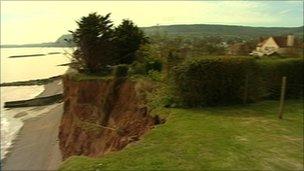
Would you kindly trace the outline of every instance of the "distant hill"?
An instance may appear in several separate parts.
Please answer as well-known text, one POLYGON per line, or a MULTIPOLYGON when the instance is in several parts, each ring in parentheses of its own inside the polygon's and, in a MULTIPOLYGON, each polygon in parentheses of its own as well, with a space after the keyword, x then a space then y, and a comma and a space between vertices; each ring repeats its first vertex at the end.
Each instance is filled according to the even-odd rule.
POLYGON ((30 47, 70 47, 75 45, 73 43, 69 43, 65 40, 69 40, 72 39, 72 35, 70 34, 66 34, 61 36, 54 42, 40 43, 34 44, 30 44, 14 45, 1 45, 1 48, 13 48, 30 47))
POLYGON ((67 44, 67 40, 72 40, 72 38, 73 38, 71 34, 65 34, 61 36, 55 41, 55 43, 60 44, 67 44))
MULTIPOLYGON (((245 40, 252 39, 258 39, 259 37, 272 36, 276 36, 289 34, 293 34, 297 37, 303 37, 303 32, 304 26, 300 27, 256 27, 242 26, 222 25, 218 25, 196 24, 191 25, 172 25, 162 26, 140 27, 148 36, 152 36, 158 34, 164 34, 170 37, 175 37, 179 36, 186 37, 198 37, 215 36, 219 36, 225 38, 240 38, 245 40)), ((57 41, 61 41, 65 39, 71 39, 73 35, 67 34, 60 37, 57 41)))
MULTIPOLYGON (((298 27, 256 27, 244 26, 222 25, 195 24, 189 25, 170 25, 158 26, 144 27, 140 28, 149 36, 152 36, 158 34, 164 34, 170 37, 182 36, 183 37, 199 37, 214 36, 218 36, 224 38, 240 38, 245 40, 252 39, 258 39, 259 37, 272 36, 276 36, 289 34, 293 34, 297 37, 303 38, 304 26, 298 27)), ((72 40, 72 34, 66 34, 59 37, 55 42, 36 44, 14 45, 1 45, 1 47, 63 47, 74 46, 70 43, 68 43, 64 40, 72 40)))
POLYGON ((269 36, 275 36, 280 35, 293 34, 297 37, 303 37, 303 30, 304 26, 298 27, 255 27, 243 26, 221 25, 215 25, 197 24, 192 25, 174 25, 160 26, 144 27, 142 28, 146 34, 151 35, 158 33, 164 33, 169 36, 185 36, 196 37, 215 36, 219 36, 225 38, 236 37, 244 39, 256 39, 260 37, 269 36))

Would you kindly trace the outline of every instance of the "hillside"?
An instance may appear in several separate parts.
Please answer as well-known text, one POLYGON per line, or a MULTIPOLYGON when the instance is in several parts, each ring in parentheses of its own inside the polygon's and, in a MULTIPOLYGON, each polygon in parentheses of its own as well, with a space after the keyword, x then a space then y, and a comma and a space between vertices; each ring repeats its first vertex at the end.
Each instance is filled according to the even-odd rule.
POLYGON ((31 47, 70 47, 74 45, 75 44, 69 43, 68 43, 65 39, 69 40, 73 38, 72 37, 71 34, 66 34, 61 36, 54 42, 41 43, 33 44, 25 44, 17 45, 13 44, 9 45, 1 45, 1 48, 14 48, 31 47))
POLYGON ((67 44, 67 41, 72 40, 72 38, 73 38, 71 34, 65 34, 61 36, 55 41, 55 43, 60 44, 67 44))
MULTIPOLYGON (((293 34, 297 37, 303 37, 304 26, 300 27, 256 27, 244 26, 222 25, 218 25, 196 24, 191 25, 172 25, 160 26, 142 27, 142 29, 148 36, 152 36, 158 34, 164 34, 170 37, 182 36, 183 37, 196 37, 215 36, 219 36, 225 39, 230 38, 240 38, 245 40, 252 39, 256 39, 260 37, 271 36, 276 36, 289 34, 293 34)), ((61 36, 56 42, 61 42, 65 39, 70 39, 73 37, 69 34, 61 36)))
POLYGON ((195 37, 214 36, 218 36, 226 38, 233 37, 238 37, 243 39, 247 39, 256 38, 263 36, 271 36, 289 34, 293 34, 298 37, 303 37, 303 27, 255 27, 243 26, 221 25, 215 25, 197 24, 194 25, 175 25, 159 26, 145 27, 141 28, 149 35, 152 35, 158 33, 164 33, 170 36, 191 36, 195 37))
MULTIPOLYGON (((160 26, 142 27, 143 31, 149 36, 160 34, 164 34, 170 37, 182 36, 183 37, 196 37, 215 36, 219 36, 225 39, 232 38, 240 38, 245 40, 252 39, 256 39, 260 37, 267 36, 276 36, 280 35, 293 34, 297 37, 303 37, 304 26, 298 27, 256 27, 244 26, 222 25, 195 24, 190 25, 168 25, 160 26)), ((71 34, 66 34, 59 37, 55 42, 36 44, 14 45, 1 45, 1 47, 59 47, 72 46, 70 43, 66 43, 65 39, 69 40, 72 39, 71 34)))

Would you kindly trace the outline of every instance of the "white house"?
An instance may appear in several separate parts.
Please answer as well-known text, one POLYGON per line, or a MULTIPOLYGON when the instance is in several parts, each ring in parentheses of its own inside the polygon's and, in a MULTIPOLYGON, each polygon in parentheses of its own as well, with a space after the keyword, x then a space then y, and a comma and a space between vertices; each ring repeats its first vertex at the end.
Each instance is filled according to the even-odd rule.
POLYGON ((293 53, 297 49, 296 44, 297 43, 295 39, 294 35, 288 35, 284 37, 282 36, 270 37, 266 39, 259 43, 258 44, 256 48, 251 54, 252 55, 256 55, 261 56, 268 55, 266 56, 276 53, 280 55, 284 55, 289 53, 293 53))

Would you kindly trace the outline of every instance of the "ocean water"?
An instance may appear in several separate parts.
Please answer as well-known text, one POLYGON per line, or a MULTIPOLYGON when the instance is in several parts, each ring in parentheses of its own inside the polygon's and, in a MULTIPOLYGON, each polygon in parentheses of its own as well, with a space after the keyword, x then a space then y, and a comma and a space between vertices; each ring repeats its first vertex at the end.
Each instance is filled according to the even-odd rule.
MULTIPOLYGON (((18 55, 43 54, 47 54, 51 52, 55 52, 68 53, 72 51, 72 49, 60 48, 1 48, 1 54, 0 58, 1 66, 1 83, 6 82, 24 81, 29 80, 47 78, 62 74, 67 70, 67 66, 59 66, 57 65, 68 63, 71 61, 68 55, 60 54, 55 54, 43 56, 16 58, 9 58, 9 56, 18 55)), ((46 108, 42 108, 38 110, 32 107, 9 109, 4 108, 4 101, 23 100, 33 98, 38 95, 44 90, 44 86, 13 86, 11 87, 0 87, 1 91, 1 160, 5 157, 10 147, 18 132, 23 127, 23 121, 29 118, 34 117, 49 110, 55 106, 51 105, 46 108), (25 116, 20 117, 20 113, 25 116), (15 116, 19 114, 19 118, 15 116)))
POLYGON ((1 48, 1 83, 5 82, 24 81, 34 79, 46 78, 60 74, 65 73, 67 66, 56 66, 58 65, 67 63, 71 62, 68 54, 64 55, 65 54, 57 54, 42 56, 31 57, 13 58, 9 58, 9 56, 21 55, 42 54, 47 54, 53 52, 69 53, 73 50, 69 48, 1 48))

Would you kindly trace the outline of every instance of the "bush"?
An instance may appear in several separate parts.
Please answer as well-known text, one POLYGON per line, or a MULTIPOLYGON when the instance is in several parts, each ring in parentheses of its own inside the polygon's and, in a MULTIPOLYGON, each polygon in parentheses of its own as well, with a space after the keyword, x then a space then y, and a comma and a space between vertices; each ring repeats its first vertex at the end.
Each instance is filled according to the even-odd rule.
POLYGON ((161 82, 163 80, 163 76, 161 72, 153 70, 150 70, 147 75, 147 77, 154 81, 159 82, 161 82))
POLYGON ((146 74, 145 65, 146 64, 142 63, 135 61, 137 62, 135 62, 131 65, 130 72, 132 74, 137 74, 144 75, 146 74))
POLYGON ((285 76, 287 77, 286 92, 286 98, 299 98, 303 97, 303 85, 304 63, 303 59, 299 58, 291 58, 287 59, 263 59, 258 61, 258 62, 261 66, 262 70, 262 76, 264 84, 264 88, 265 87, 267 91, 266 98, 271 99, 279 99, 281 89, 282 77, 285 76))
POLYGON ((114 76, 118 78, 121 77, 126 77, 128 74, 128 69, 129 69, 127 65, 123 64, 119 65, 118 64, 115 68, 114 72, 114 76))
POLYGON ((148 93, 147 99, 148 103, 147 102, 148 107, 152 110, 159 107, 172 107, 176 106, 174 100, 173 92, 170 91, 172 91, 171 87, 166 84, 158 82, 157 84, 156 82, 157 88, 152 92, 148 93))
POLYGON ((175 93, 180 100, 180 104, 184 106, 194 107, 210 105, 241 103, 245 100, 245 92, 247 92, 247 101, 258 101, 263 95, 263 89, 259 71, 260 71, 258 64, 253 58, 239 57, 220 57, 214 58, 195 59, 190 61, 187 61, 180 65, 173 68, 171 72, 172 72, 173 79, 171 85, 174 89, 175 93), (246 84, 246 76, 248 81, 246 84), (248 85, 246 90, 245 85, 248 85))
POLYGON ((161 71, 162 69, 162 64, 160 60, 155 59, 151 59, 151 60, 146 62, 145 67, 146 72, 148 73, 150 71, 161 71))
POLYGON ((137 61, 132 64, 131 69, 132 74, 137 74, 146 75, 150 73, 148 72, 155 71, 161 71, 162 69, 162 65, 161 61, 157 59, 147 58, 146 57, 145 61, 141 62, 137 62, 137 61))

